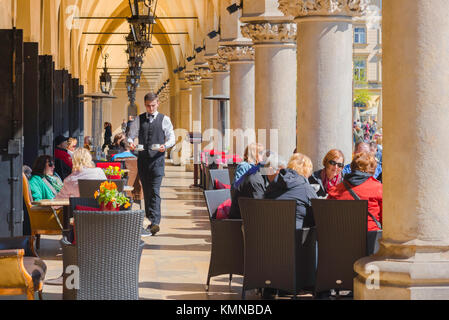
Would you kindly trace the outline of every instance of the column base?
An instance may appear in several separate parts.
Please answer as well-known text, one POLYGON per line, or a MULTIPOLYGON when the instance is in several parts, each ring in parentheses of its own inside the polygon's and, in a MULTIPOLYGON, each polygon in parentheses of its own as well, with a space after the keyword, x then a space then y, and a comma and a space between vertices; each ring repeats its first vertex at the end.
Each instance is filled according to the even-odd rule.
POLYGON ((426 242, 415 240, 410 242, 401 244, 382 241, 379 253, 373 256, 358 260, 354 266, 357 276, 354 280, 354 300, 449 300, 449 248, 446 244, 426 242))
POLYGON ((188 160, 185 164, 185 172, 194 172, 194 167, 193 160, 188 160))

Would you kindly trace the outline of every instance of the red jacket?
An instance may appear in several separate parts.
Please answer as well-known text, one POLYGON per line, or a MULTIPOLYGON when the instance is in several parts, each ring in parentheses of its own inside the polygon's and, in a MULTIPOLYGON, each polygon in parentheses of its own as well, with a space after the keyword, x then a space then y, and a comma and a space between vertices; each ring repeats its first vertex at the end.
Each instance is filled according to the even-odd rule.
POLYGON ((71 157, 66 150, 58 148, 55 148, 55 152, 54 150, 55 155, 55 159, 59 159, 63 161, 66 165, 72 169, 72 159, 71 157))
MULTIPOLYGON (((368 200, 368 210, 382 225, 382 184, 373 177, 370 177, 369 179, 360 185, 355 187, 351 186, 354 192, 358 195, 361 200, 368 200)), ((328 199, 333 200, 354 200, 350 193, 346 189, 343 183, 340 184, 330 190, 329 193, 328 199)), ((379 230, 379 229, 373 219, 368 215, 368 231, 375 231, 379 230)))

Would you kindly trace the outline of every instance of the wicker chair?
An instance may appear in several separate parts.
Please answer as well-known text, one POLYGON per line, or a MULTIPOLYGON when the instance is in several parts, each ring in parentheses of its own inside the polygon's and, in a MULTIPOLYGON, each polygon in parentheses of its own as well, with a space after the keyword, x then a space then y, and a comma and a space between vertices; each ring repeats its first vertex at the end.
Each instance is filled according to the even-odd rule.
POLYGON ((229 283, 231 284, 233 274, 243 275, 243 268, 244 264, 243 249, 242 220, 216 220, 212 218, 218 207, 221 203, 230 198, 230 190, 225 189, 221 190, 215 190, 203 191, 209 214, 211 231, 211 255, 206 286, 206 290, 209 290, 210 278, 212 277, 224 274, 229 274, 230 278, 229 283))
POLYGON ((134 211, 74 211, 77 257, 80 275, 80 286, 77 296, 78 300, 138 300, 139 245, 144 214, 144 210, 134 211))
MULTIPOLYGON (((99 189, 101 184, 102 183, 107 180, 87 180, 81 179, 79 180, 78 181, 78 185, 81 199, 82 198, 94 198, 94 195, 95 191, 99 189)), ((126 181, 125 179, 108 179, 108 181, 112 181, 116 183, 119 192, 123 192, 126 181)))
POLYGON ((313 199, 312 204, 317 231, 318 247, 318 263, 315 290, 315 295, 323 292, 327 292, 332 289, 353 291, 353 280, 356 275, 353 268, 354 263, 359 259, 368 255, 367 236, 367 222, 368 202, 364 200, 333 200, 313 199))
POLYGON ((297 276, 296 255, 298 244, 296 226, 296 201, 292 200, 263 200, 259 199, 239 198, 239 204, 243 221, 244 237, 244 278, 242 292, 242 299, 244 299, 246 290, 262 288, 269 288, 281 290, 291 293, 296 297, 300 289, 298 285, 297 276))
POLYGON ((0 238, 0 295, 19 295, 26 294, 28 300, 34 300, 34 295, 37 290, 39 297, 42 301, 42 295, 43 285, 47 267, 45 263, 35 255, 36 251, 32 239, 32 237, 24 237, 0 238))
POLYGON ((128 176, 128 186, 130 186, 134 188, 133 192, 128 192, 127 195, 129 197, 135 202, 139 203, 139 205, 144 198, 142 185, 138 174, 137 160, 135 159, 126 159, 125 162, 126 169, 130 170, 129 171, 128 176))
POLYGON ((228 168, 229 180, 231 184, 233 184, 235 179, 235 174, 238 164, 228 164, 228 168))
POLYGON ((230 183, 229 174, 227 169, 216 169, 212 170, 209 170, 209 171, 211 182, 210 181, 212 188, 215 188, 215 180, 217 180, 224 184, 229 185, 230 185, 230 183))

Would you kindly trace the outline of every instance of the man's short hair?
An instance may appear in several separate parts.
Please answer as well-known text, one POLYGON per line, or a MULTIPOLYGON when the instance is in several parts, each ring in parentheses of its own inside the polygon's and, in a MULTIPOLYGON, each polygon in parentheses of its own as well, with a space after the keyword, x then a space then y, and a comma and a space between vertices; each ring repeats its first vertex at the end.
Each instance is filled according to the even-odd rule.
POLYGON ((149 93, 145 95, 144 99, 145 103, 147 101, 152 102, 156 100, 157 98, 158 100, 158 95, 152 92, 149 93))
POLYGON ((355 149, 354 149, 356 153, 360 152, 361 151, 357 151, 361 148, 365 148, 368 152, 370 149, 370 147, 368 143, 364 142, 359 142, 355 145, 355 149))

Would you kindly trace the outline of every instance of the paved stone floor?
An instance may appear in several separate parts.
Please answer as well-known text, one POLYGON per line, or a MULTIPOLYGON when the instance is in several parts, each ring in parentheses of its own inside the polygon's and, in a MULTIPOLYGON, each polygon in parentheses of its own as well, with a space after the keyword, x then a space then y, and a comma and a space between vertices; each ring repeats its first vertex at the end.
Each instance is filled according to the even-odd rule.
MULTIPOLYGON (((140 267, 139 291, 140 299, 169 299, 192 300, 223 299, 240 299, 241 293, 242 277, 235 275, 231 286, 228 285, 228 276, 212 278, 209 292, 205 291, 210 255, 210 246, 211 240, 208 215, 201 189, 188 187, 193 183, 193 173, 185 171, 184 167, 167 166, 161 192, 162 202, 162 212, 161 231, 156 236, 143 238, 146 243, 144 249, 140 267)), ((56 278, 62 274, 62 254, 59 244, 60 236, 43 236, 41 240, 41 249, 39 254, 44 260, 48 267, 46 279, 56 278)), ((62 286, 44 285, 44 300, 62 300, 62 286)), ((25 299, 25 296, 0 296, 0 299, 25 299)), ((246 295, 247 299, 260 299, 255 293, 248 291, 246 295)))

